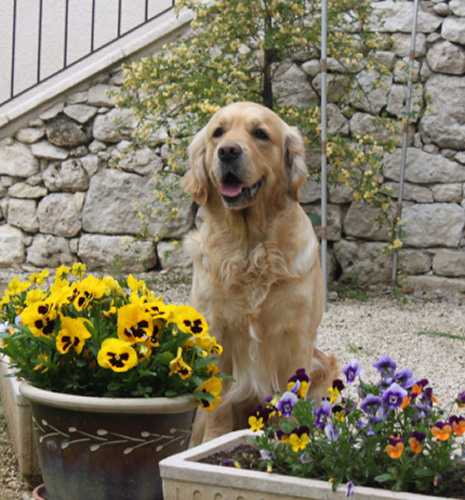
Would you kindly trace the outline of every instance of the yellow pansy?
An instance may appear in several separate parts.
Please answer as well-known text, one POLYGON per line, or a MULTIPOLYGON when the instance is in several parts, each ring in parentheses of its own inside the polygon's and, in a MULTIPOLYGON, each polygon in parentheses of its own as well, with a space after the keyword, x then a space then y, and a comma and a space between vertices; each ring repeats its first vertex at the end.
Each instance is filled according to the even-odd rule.
POLYGON ((71 270, 71 268, 67 266, 63 265, 60 265, 56 270, 55 276, 55 280, 61 281, 67 278, 71 270))
POLYGON ((206 411, 211 411, 215 409, 221 401, 221 397, 219 395, 222 389, 222 380, 216 377, 212 377, 206 381, 194 391, 197 392, 208 393, 216 399, 213 401, 209 401, 205 399, 201 399, 201 408, 206 411))
POLYGON ((98 299, 104 296, 106 289, 105 283, 91 275, 82 280, 74 284, 74 288, 76 296, 73 302, 74 305, 79 312, 87 308, 90 303, 95 299, 98 299))
POLYGON ((287 442, 292 448, 294 452, 297 452, 303 450, 309 442, 310 440, 308 434, 304 432, 300 436, 296 433, 291 433, 288 438, 287 442))
POLYGON ((144 310, 143 308, 136 304, 128 304, 121 307, 118 311, 117 329, 118 333, 118 338, 130 342, 144 342, 152 338, 153 330, 153 321, 151 315, 144 310))
POLYGON ((264 427, 264 422, 263 417, 257 417, 253 415, 249 417, 248 422, 250 429, 254 432, 256 432, 260 430, 264 427))
POLYGON ((22 311, 21 316, 22 323, 29 328, 31 332, 34 336, 38 336, 42 335, 48 337, 53 334, 57 313, 54 304, 48 301, 41 301, 33 303, 22 311))
POLYGON ((86 265, 82 263, 74 263, 71 269, 72 274, 77 277, 81 279, 84 275, 86 271, 86 265))
POLYGON ((25 302, 27 306, 28 306, 36 302, 44 301, 46 298, 46 293, 43 291, 39 289, 33 289, 28 292, 26 298, 25 302))
POLYGON ((110 369, 116 372, 124 372, 136 366, 138 362, 138 358, 137 353, 130 343, 116 338, 109 338, 103 342, 99 351, 97 361, 101 367, 110 369))
POLYGON ((203 333, 203 334, 196 336, 194 342, 197 346, 204 350, 209 354, 213 351, 219 355, 221 355, 223 350, 222 346, 217 343, 215 337, 211 337, 208 333, 203 333))
POLYGON ((109 295, 113 292, 117 293, 118 294, 122 296, 123 292, 120 285, 117 280, 116 280, 110 276, 104 276, 102 279, 102 283, 106 286, 105 295, 109 295))
POLYGON ((61 354, 66 354, 72 347, 77 354, 81 353, 84 346, 85 340, 91 337, 91 335, 84 323, 91 323, 85 318, 72 318, 60 315, 61 328, 57 336, 56 343, 57 349, 61 354))
POLYGON ((197 311, 192 306, 182 305, 173 309, 170 321, 176 324, 182 332, 198 336, 208 332, 208 326, 204 317, 197 311))
POLYGON ((11 293, 11 295, 18 295, 27 290, 31 285, 30 281, 26 281, 22 282, 17 276, 10 281, 8 285, 8 289, 11 293))
POLYGON ((184 380, 190 377, 192 369, 188 364, 184 362, 182 355, 183 351, 182 347, 179 347, 177 353, 177 357, 170 362, 170 370, 169 375, 178 374, 180 378, 184 380))

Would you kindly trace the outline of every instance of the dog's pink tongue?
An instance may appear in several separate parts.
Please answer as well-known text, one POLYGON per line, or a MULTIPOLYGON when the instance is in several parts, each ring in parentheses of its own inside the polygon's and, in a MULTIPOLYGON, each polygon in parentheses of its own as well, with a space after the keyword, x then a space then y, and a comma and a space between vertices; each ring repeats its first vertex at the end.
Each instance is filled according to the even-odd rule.
POLYGON ((220 183, 220 191, 223 196, 228 197, 234 197, 238 196, 241 192, 243 188, 243 184, 241 183, 220 183))

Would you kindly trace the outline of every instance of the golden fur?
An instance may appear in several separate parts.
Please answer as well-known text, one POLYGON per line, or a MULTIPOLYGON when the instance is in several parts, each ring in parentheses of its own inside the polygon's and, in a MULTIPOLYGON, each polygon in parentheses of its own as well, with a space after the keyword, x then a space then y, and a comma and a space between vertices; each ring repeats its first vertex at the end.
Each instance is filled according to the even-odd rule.
POLYGON ((194 263, 194 271, 191 302, 207 318, 211 333, 224 348, 219 367, 234 377, 237 382, 224 384, 221 404, 212 412, 201 412, 196 419, 192 441, 194 445, 235 429, 247 427, 247 417, 265 397, 286 388, 287 379, 299 368, 306 368, 311 375, 310 397, 321 398, 337 374, 336 361, 315 348, 317 329, 322 316, 322 281, 318 251, 318 242, 309 219, 299 204, 299 192, 307 176, 303 142, 299 132, 282 121, 275 113, 260 105, 243 102, 230 105, 217 112, 193 140, 189 150, 190 168, 183 181, 184 188, 202 208, 202 221, 199 228, 188 235, 185 246, 194 263))

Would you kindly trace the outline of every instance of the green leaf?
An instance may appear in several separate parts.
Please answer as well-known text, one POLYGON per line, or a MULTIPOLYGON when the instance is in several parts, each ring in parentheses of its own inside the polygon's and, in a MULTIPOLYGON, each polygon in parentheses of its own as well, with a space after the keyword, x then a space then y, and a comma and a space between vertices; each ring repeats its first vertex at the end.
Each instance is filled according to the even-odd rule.
POLYGON ((157 358, 163 366, 164 365, 169 366, 170 362, 174 359, 174 355, 170 352, 168 350, 157 355, 157 358))
POLYGON ((442 337, 457 340, 461 340, 465 341, 465 337, 448 333, 443 332, 429 331, 421 331, 417 333, 419 334, 417 335, 427 335, 431 336, 442 337))
POLYGON ((172 390, 167 390, 164 395, 166 396, 164 397, 175 397, 179 394, 176 391, 172 390))
POLYGON ((384 474, 382 474, 375 477, 374 480, 381 483, 390 481, 394 479, 394 477, 392 474, 386 473, 384 474))
POLYGON ((118 382, 110 382, 107 387, 107 390, 110 392, 117 392, 122 386, 122 384, 118 382))
POLYGON ((207 392, 196 391, 193 393, 196 398, 200 400, 201 399, 206 400, 211 402, 215 402, 215 398, 211 393, 207 392))

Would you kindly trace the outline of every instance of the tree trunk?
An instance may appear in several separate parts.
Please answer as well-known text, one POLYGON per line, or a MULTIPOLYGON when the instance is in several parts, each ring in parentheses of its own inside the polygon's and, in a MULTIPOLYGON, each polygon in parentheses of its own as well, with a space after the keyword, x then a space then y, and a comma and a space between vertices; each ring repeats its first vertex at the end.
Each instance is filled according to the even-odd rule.
MULTIPOLYGON (((273 95, 272 86, 271 69, 273 61, 273 51, 268 48, 264 52, 264 64, 263 87, 262 95, 263 97, 263 104, 267 107, 272 110, 273 108, 273 95)), ((265 39, 267 34, 271 31, 272 25, 272 20, 270 16, 267 16, 265 20, 265 39)))

